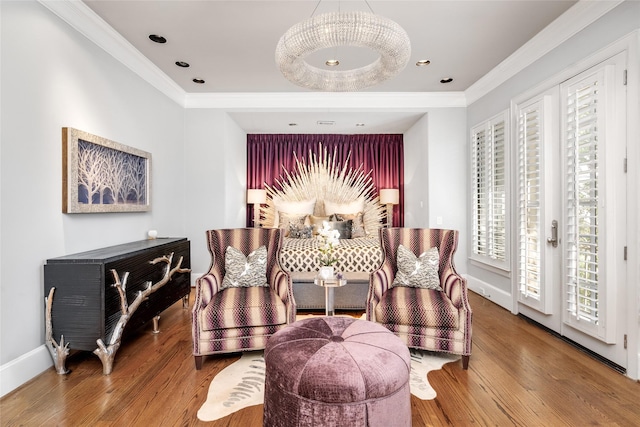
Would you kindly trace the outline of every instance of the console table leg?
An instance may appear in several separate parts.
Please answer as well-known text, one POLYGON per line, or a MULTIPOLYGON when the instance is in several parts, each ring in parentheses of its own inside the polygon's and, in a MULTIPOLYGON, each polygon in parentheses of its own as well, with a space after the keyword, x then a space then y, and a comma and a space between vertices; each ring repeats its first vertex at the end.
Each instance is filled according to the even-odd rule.
POLYGON ((92 352, 97 355, 101 361, 103 366, 103 375, 110 375, 112 371, 113 367, 114 359, 117 352, 121 343, 120 338, 118 340, 109 345, 105 345, 102 339, 98 339, 97 342, 98 348, 92 352))
POLYGON ((46 304, 46 310, 45 312, 46 322, 45 326, 46 334, 45 344, 50 353, 55 365, 56 372, 61 375, 69 373, 65 365, 67 357, 69 353, 69 343, 64 343, 64 337, 62 334, 59 345, 53 337, 52 317, 51 317, 53 298, 55 287, 52 287, 49 292, 48 296, 45 300, 46 304))
POLYGON ((158 334, 160 332, 159 327, 159 322, 160 316, 158 315, 153 318, 153 332, 154 334, 158 334))
POLYGON ((189 295, 191 294, 188 294, 183 297, 183 308, 188 308, 189 306, 189 295))

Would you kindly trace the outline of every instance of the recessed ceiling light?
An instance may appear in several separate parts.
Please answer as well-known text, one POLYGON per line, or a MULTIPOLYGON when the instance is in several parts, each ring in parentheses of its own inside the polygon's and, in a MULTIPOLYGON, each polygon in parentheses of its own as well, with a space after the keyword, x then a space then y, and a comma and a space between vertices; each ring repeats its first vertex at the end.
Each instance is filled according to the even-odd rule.
POLYGON ((430 64, 430 60, 423 59, 416 62, 416 66, 426 66, 430 64))
POLYGON ((180 67, 187 68, 191 65, 190 64, 186 62, 182 61, 176 61, 175 64, 176 65, 180 67))
POLYGON ((339 65, 339 60, 335 59, 330 59, 326 61, 325 64, 326 65, 331 67, 339 65))
POLYGON ((158 35, 152 34, 150 36, 149 34, 149 39, 157 43, 166 43, 167 41, 168 40, 164 37, 158 35))
POLYGON ((447 78, 444 78, 440 80, 440 83, 446 84, 447 83, 451 83, 453 80, 453 78, 449 78, 451 77, 447 78))
POLYGON ((320 125, 334 125, 335 123, 335 121, 317 121, 317 124, 320 125))
POLYGON ((299 125, 296 123, 289 123, 289 126, 293 127, 299 125))
POLYGON ((205 80, 198 78, 194 78, 192 81, 195 83, 200 84, 204 84, 205 82, 205 80))
POLYGON ((363 127, 366 125, 363 123, 356 123, 356 127, 363 127))

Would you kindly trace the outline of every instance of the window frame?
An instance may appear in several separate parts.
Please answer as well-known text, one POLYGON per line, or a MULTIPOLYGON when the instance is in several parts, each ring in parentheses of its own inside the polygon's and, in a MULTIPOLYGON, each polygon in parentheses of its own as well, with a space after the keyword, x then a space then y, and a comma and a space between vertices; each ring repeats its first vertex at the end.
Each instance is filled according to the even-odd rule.
POLYGON ((551 229, 552 219, 561 217, 554 209, 553 193, 547 190, 547 179, 558 179, 553 173, 552 157, 557 156, 556 147, 559 151, 559 89, 556 85, 550 89, 523 100, 512 102, 513 122, 515 128, 514 137, 516 170, 515 174, 514 197, 517 205, 514 215, 514 235, 516 254, 514 261, 514 278, 517 301, 544 314, 553 314, 553 292, 549 287, 549 278, 554 277, 554 260, 547 251, 546 232, 551 229), (539 162, 536 179, 539 181, 537 194, 539 211, 537 221, 539 266, 538 295, 523 292, 523 276, 530 272, 522 262, 522 257, 530 255, 529 250, 523 246, 523 220, 528 219, 528 215, 523 211, 530 207, 535 207, 535 203, 529 204, 523 190, 530 187, 523 173, 524 162, 531 148, 528 138, 523 139, 522 126, 528 124, 522 122, 522 117, 535 111, 537 115, 537 151, 539 162))
POLYGON ((474 262, 484 266, 488 266, 501 272, 509 273, 511 269, 511 178, 510 144, 511 138, 509 114, 509 108, 500 113, 472 127, 470 131, 470 186, 472 198, 470 213, 469 258, 474 262), (493 166, 495 158, 491 158, 496 151, 496 127, 503 125, 502 153, 503 173, 497 177, 502 179, 501 190, 496 198, 496 176, 493 166), (488 210, 484 218, 478 211, 479 207, 478 196, 481 191, 478 186, 479 175, 485 174, 488 182, 489 192, 483 201, 488 210), (478 252, 476 243, 480 237, 479 230, 484 225, 486 232, 487 255, 478 252), (478 162, 478 135, 484 132, 488 136, 485 140, 486 146, 482 153, 483 161, 478 162), (502 221, 493 220, 493 209, 502 204, 502 221), (496 221, 504 224, 501 228, 496 226, 496 221), (498 256, 503 252, 503 258, 498 256), (504 198, 501 202, 498 197, 504 198), (504 249, 500 250, 500 244, 504 249))
MULTIPOLYGON (((619 283, 625 283, 625 268, 621 251, 623 239, 619 225, 625 222, 626 208, 620 209, 626 196, 627 179, 619 161, 626 157, 626 148, 612 142, 624 139, 624 125, 619 123, 620 111, 624 111, 622 73, 625 67, 623 54, 618 54, 577 74, 560 85, 562 122, 561 133, 562 151, 572 148, 568 135, 569 131, 567 124, 570 97, 575 96, 574 87, 589 85, 590 93, 596 88, 599 95, 589 95, 598 100, 588 104, 589 108, 600 106, 590 118, 597 123, 592 132, 597 138, 590 151, 597 157, 597 168, 590 172, 597 173, 597 202, 590 210, 597 212, 591 222, 597 230, 597 250, 592 253, 574 248, 585 241, 572 237, 571 233, 579 234, 579 224, 572 228, 568 225, 571 219, 579 217, 580 200, 576 197, 576 205, 569 204, 568 195, 563 195, 562 219, 565 225, 562 235, 565 248, 563 271, 563 322, 571 327, 608 344, 616 344, 617 319, 616 315, 619 283), (590 309, 579 310, 580 291, 588 288, 581 283, 579 271, 585 271, 577 266, 582 262, 578 255, 597 255, 596 272, 598 279, 593 293, 597 295, 597 307, 593 310, 595 314, 591 321, 586 314, 590 309), (572 264, 568 257, 577 257, 572 264), (571 270, 573 275, 567 274, 571 270)), ((564 163, 562 173, 566 176, 570 171, 569 164, 564 163)), ((587 301, 593 296, 588 292, 581 297, 587 301)))

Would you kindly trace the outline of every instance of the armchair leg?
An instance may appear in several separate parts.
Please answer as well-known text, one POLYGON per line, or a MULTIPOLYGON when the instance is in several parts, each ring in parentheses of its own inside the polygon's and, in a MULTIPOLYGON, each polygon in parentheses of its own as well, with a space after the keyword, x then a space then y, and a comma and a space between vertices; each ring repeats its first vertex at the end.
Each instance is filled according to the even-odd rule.
POLYGON ((195 366, 196 370, 201 370, 203 362, 203 356, 194 356, 195 362, 195 366))
POLYGON ((468 355, 463 355, 462 358, 462 366, 463 370, 468 370, 470 356, 468 355))

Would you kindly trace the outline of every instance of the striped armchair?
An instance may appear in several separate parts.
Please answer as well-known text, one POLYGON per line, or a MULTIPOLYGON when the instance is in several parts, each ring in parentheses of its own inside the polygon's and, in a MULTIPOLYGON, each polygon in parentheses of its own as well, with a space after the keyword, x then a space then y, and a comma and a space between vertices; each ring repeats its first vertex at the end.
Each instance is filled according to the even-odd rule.
POLYGON ((295 321, 296 307, 292 289, 292 282, 288 273, 281 268, 278 257, 283 238, 280 229, 243 228, 241 229, 230 229, 210 230, 206 231, 208 247, 212 257, 210 269, 206 274, 196 280, 195 299, 192 315, 193 352, 195 359, 196 369, 201 369, 204 355, 264 349, 268 338, 286 325, 295 321), (227 247, 231 246, 239 250, 246 256, 263 244, 267 249, 267 275, 268 287, 240 287, 220 289, 225 273, 225 255, 227 247))
POLYGON ((467 370, 472 347, 472 311, 468 302, 466 282, 455 270, 453 259, 458 240, 458 231, 437 229, 383 228, 379 230, 384 254, 384 260, 380 268, 371 274, 366 309, 366 320, 380 323, 403 340, 408 347, 433 351, 438 351, 462 355, 462 367, 467 370), (391 286, 397 272, 397 251, 400 244, 411 250, 418 256, 432 247, 438 246, 440 287, 444 290, 391 286))

